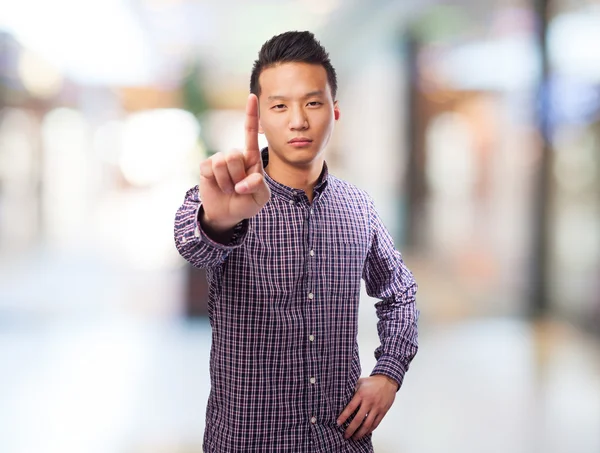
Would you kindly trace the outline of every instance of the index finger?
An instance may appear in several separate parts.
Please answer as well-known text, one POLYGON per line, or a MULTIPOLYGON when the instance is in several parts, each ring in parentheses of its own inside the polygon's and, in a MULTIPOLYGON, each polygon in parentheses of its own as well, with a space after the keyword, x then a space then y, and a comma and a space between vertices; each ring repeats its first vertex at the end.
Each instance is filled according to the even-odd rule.
POLYGON ((261 159, 258 141, 259 120, 258 119, 258 99, 256 95, 250 94, 247 101, 246 110, 245 130, 246 134, 246 144, 245 148, 246 158, 246 163, 248 167, 255 165, 261 159))

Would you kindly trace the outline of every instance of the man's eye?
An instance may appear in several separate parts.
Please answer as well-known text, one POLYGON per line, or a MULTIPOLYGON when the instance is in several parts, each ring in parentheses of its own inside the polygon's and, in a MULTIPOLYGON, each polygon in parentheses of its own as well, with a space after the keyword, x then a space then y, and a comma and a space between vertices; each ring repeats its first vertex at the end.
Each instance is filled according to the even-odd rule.
POLYGON ((272 109, 281 109, 285 108, 285 105, 283 104, 277 104, 272 107, 272 109))
POLYGON ((318 101, 312 101, 307 104, 310 106, 318 106, 322 105, 322 103, 318 101))

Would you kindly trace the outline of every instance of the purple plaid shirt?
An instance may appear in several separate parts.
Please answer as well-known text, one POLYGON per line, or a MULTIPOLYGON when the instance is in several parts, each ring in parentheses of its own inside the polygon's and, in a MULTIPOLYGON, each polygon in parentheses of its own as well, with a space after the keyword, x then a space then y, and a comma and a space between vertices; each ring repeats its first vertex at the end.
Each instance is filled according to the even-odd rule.
MULTIPOLYGON (((380 219, 370 198, 363 191, 329 174, 325 165, 311 204, 303 192, 280 184, 265 174, 272 198, 256 216, 239 224, 230 243, 225 245, 214 242, 204 234, 197 219, 201 203, 197 186, 189 190, 175 220, 175 242, 180 254, 194 266, 206 268, 209 285, 208 309, 212 330, 212 344, 210 364, 211 390, 208 403, 204 444, 205 453, 291 452, 296 453, 373 452, 370 434, 357 441, 343 439, 343 433, 349 422, 337 427, 336 419, 353 396, 361 371, 357 341, 357 323, 361 278, 365 279, 367 294, 380 299, 376 305, 380 345, 375 352, 377 363, 372 373, 388 375, 400 384, 417 350, 417 310, 415 306, 416 284, 380 219)), ((265 166, 269 157, 263 152, 265 166)))

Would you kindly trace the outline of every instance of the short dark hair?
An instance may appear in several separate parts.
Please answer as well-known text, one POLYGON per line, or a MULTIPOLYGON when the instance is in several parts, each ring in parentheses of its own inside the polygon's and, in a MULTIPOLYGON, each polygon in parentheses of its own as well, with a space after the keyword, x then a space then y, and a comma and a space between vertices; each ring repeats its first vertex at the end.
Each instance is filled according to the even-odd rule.
POLYGON ((275 36, 265 42, 259 52, 258 58, 254 63, 250 80, 250 92, 260 96, 259 76, 263 70, 283 63, 294 62, 322 65, 326 71, 333 99, 335 100, 337 89, 337 78, 335 70, 330 61, 328 52, 325 49, 315 38, 313 33, 306 31, 290 31, 275 36))

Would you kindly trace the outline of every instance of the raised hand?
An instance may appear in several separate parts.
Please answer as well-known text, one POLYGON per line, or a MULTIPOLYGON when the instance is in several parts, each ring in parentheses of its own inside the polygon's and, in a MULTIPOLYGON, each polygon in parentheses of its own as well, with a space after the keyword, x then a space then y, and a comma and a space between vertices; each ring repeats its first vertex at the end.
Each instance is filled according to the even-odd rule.
POLYGON ((258 213, 270 198, 270 191, 264 179, 264 172, 261 155, 258 143, 258 98, 252 93, 247 99, 245 128, 246 134, 246 145, 244 151, 235 150, 225 153, 219 152, 202 162, 200 169, 200 178, 199 189, 203 210, 201 218, 202 226, 210 233, 218 235, 228 232, 237 224, 244 219, 250 218, 258 213))

